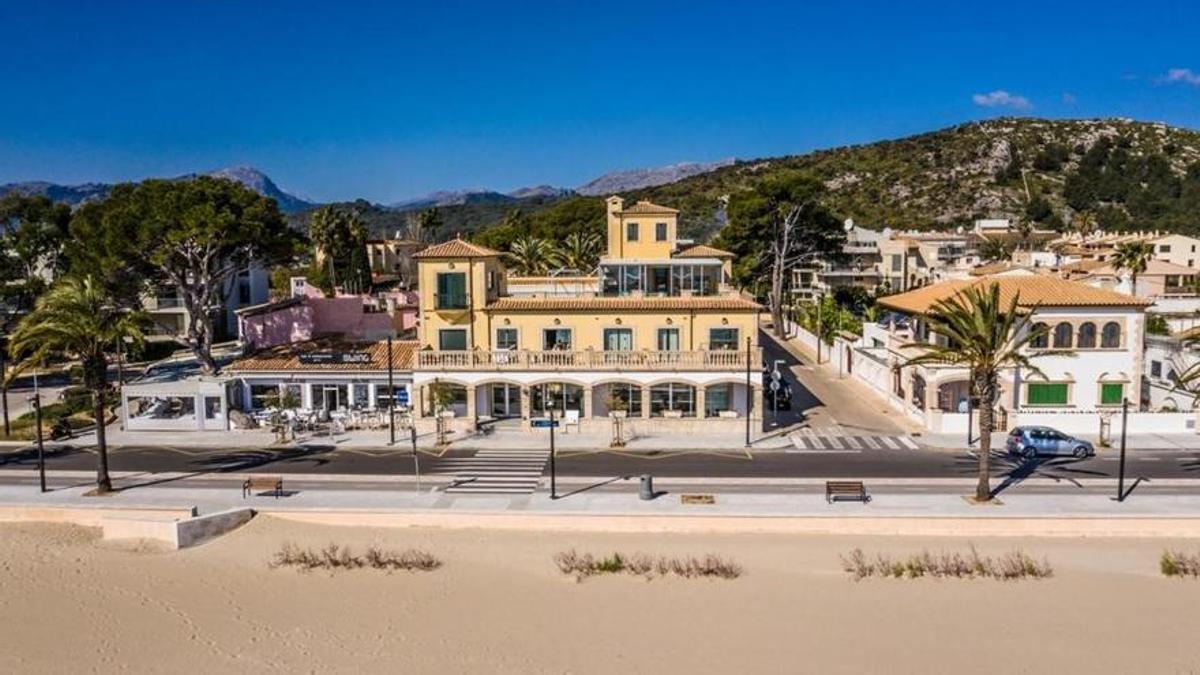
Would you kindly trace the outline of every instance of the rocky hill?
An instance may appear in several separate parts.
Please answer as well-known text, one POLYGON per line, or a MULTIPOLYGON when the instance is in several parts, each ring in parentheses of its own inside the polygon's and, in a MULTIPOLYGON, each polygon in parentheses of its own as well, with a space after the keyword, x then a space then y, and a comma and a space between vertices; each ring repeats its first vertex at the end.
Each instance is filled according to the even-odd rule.
POLYGON ((966 124, 905 138, 789 156, 747 161, 633 194, 682 208, 687 231, 693 236, 709 235, 721 226, 723 197, 782 170, 803 170, 822 180, 827 188, 827 204, 838 215, 872 227, 948 228, 981 217, 1027 218, 1048 227, 1063 228, 1084 211, 1095 215, 1101 227, 1112 229, 1143 227, 1200 231, 1200 132, 1158 124, 1120 119, 1090 120, 1058 120, 1007 118, 966 124))

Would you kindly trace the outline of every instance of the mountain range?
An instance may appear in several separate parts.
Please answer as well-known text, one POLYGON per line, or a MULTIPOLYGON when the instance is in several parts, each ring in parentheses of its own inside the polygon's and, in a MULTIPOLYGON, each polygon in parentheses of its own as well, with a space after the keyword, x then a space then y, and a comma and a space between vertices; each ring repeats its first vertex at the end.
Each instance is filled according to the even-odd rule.
MULTIPOLYGON (((313 207, 315 203, 293 195, 279 188, 266 174, 250 166, 233 166, 201 174, 192 173, 174 177, 177 180, 187 180, 198 175, 205 175, 233 180, 265 196, 275 199, 284 213, 297 213, 313 207)), ((41 181, 30 181, 4 184, 0 184, 0 197, 12 192, 27 195, 44 195, 55 201, 63 202, 75 206, 89 201, 102 199, 108 195, 114 184, 104 183, 89 183, 74 185, 64 185, 41 181)))
MULTIPOLYGON (((568 225, 604 213, 600 197, 618 192, 628 199, 648 199, 680 209, 681 236, 704 240, 724 224, 724 207, 729 195, 786 171, 803 171, 825 184, 824 204, 840 218, 850 218, 869 227, 940 229, 970 224, 973 219, 986 217, 1024 219, 1058 230, 1069 225, 1083 212, 1093 215, 1102 229, 1155 228, 1200 233, 1200 132, 1158 123, 1119 119, 999 118, 964 124, 898 139, 760 159, 681 164, 608 173, 573 189, 541 184, 505 193, 488 189, 441 191, 385 206, 360 201, 344 202, 363 213, 374 236, 389 236, 403 227, 410 212, 438 206, 442 225, 437 236, 467 235, 497 226, 509 215, 568 225)), ((280 190, 264 173, 250 167, 233 167, 208 174, 228 177, 277 200, 296 226, 303 227, 314 203, 280 190)), ((73 204, 103 197, 111 187, 105 184, 61 185, 45 182, 0 185, 0 195, 12 191, 44 195, 73 204)))

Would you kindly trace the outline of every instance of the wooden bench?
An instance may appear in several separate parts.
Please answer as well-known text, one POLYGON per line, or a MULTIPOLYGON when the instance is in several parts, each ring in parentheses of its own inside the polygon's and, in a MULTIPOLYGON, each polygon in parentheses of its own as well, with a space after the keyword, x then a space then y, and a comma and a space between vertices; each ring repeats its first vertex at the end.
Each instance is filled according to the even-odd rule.
POLYGON ((840 499, 855 500, 863 502, 864 504, 870 500, 862 481, 827 481, 825 488, 825 496, 827 503, 832 503, 840 499))
POLYGON ((283 495, 283 481, 281 476, 250 476, 244 481, 242 486, 243 498, 257 491, 271 491, 276 499, 283 495))

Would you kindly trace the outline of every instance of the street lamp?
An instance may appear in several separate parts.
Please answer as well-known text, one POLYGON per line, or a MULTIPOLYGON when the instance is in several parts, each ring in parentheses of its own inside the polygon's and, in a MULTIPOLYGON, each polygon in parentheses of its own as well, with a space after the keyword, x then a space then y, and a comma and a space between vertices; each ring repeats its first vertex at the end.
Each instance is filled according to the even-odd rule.
POLYGON ((414 468, 416 480, 417 492, 421 492, 421 482, 419 466, 419 456, 417 446, 417 432, 415 424, 415 419, 410 426, 410 433, 411 447, 414 460, 414 468))
POLYGON ((1123 502, 1125 496, 1124 485, 1126 458, 1126 436, 1127 420, 1129 401, 1125 397, 1122 404, 1122 428, 1119 467, 1118 489, 1117 502, 1123 502))
POLYGON ((752 395, 751 369, 752 357, 752 342, 749 336, 746 339, 746 417, 745 440, 745 448, 751 448, 751 421, 753 400, 752 395))
MULTIPOLYGON (((393 361, 393 339, 391 335, 387 336, 388 384, 388 400, 389 428, 390 438, 389 445, 395 445, 396 440, 395 419, 395 395, 393 361)), ((415 438, 414 440, 414 451, 415 449, 415 438)))
POLYGON ((34 376, 34 395, 28 399, 29 403, 33 406, 35 414, 36 437, 40 490, 43 493, 47 492, 45 466, 44 446, 42 432, 42 413, 40 403, 40 392, 38 385, 37 374, 35 369, 34 376))
MULTIPOLYGON (((550 469, 550 497, 553 501, 557 499, 556 484, 556 459, 555 436, 555 428, 557 424, 554 413, 554 402, 548 401, 550 444, 550 455, 549 459, 550 469)), ((549 392, 549 387, 547 387, 547 395, 549 392)))

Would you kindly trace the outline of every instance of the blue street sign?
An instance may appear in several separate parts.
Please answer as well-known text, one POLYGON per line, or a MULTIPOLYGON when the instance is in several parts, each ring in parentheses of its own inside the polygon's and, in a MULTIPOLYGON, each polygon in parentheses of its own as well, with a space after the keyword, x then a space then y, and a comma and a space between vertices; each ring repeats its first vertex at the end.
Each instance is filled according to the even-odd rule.
POLYGON ((409 401, 409 391, 405 388, 400 388, 395 390, 394 394, 395 398, 395 402, 400 405, 406 405, 409 401))
POLYGON ((553 427, 557 428, 559 425, 559 420, 556 419, 552 420, 548 418, 536 418, 530 421, 533 428, 549 428, 553 427))

